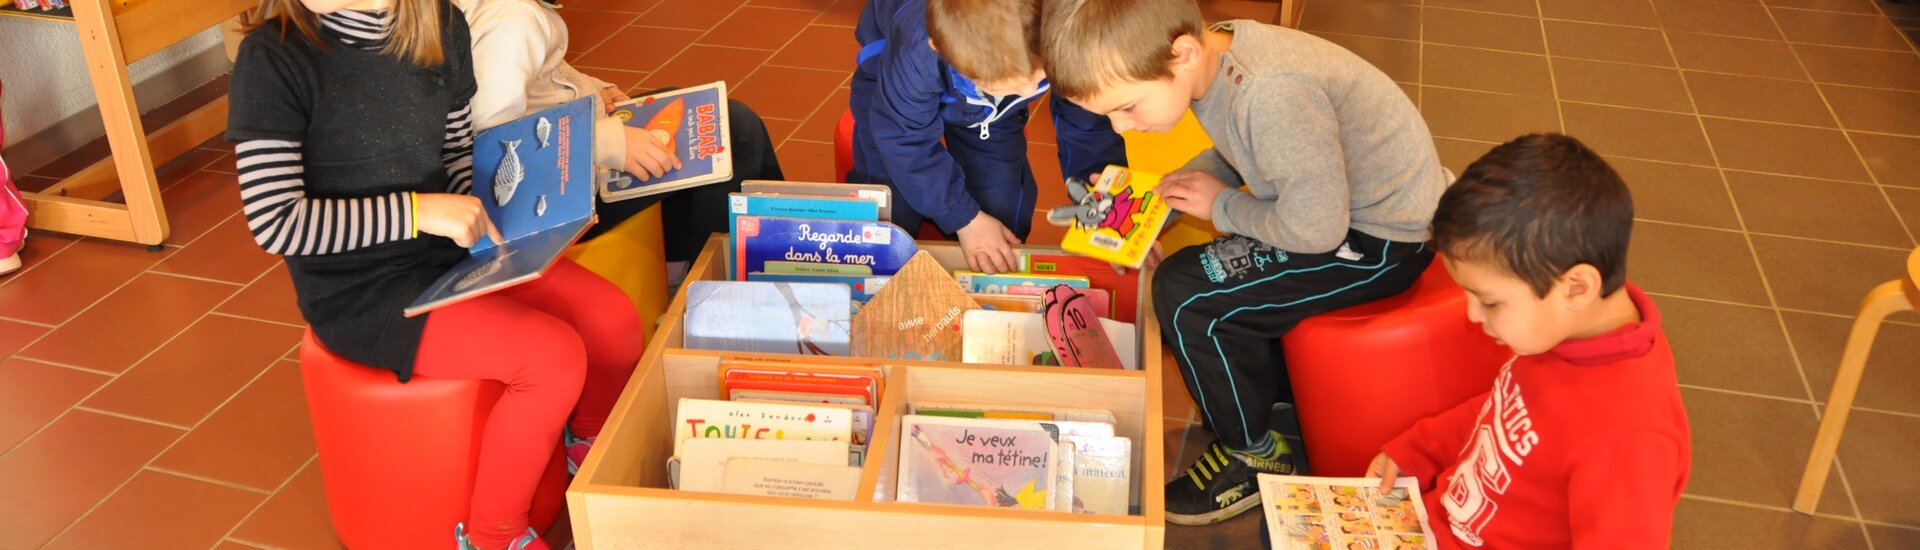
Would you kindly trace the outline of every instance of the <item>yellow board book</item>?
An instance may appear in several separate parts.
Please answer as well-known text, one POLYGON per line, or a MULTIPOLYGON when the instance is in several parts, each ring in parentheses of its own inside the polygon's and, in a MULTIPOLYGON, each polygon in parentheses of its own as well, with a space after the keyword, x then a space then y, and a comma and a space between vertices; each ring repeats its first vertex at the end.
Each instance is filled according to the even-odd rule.
POLYGON ((1171 216, 1172 210, 1155 190, 1162 176, 1110 164, 1101 174, 1097 182, 1087 185, 1075 178, 1066 182, 1069 194, 1076 204, 1053 208, 1047 216, 1051 223, 1070 227, 1060 246, 1065 251, 1135 268, 1142 265, 1161 229, 1171 216))

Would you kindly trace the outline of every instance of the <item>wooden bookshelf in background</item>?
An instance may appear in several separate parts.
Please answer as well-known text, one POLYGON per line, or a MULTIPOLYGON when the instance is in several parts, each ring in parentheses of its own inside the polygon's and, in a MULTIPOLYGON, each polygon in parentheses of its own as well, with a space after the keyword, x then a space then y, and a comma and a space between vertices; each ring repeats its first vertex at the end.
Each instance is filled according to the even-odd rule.
POLYGON ((73 0, 67 9, 48 12, 20 10, 8 4, 0 8, 0 16, 50 19, 72 23, 78 36, 112 155, 38 192, 23 193, 33 228, 158 246, 170 232, 154 168, 221 134, 226 127, 227 100, 224 94, 150 133, 144 129, 127 65, 232 18, 257 4, 257 0, 73 0), (109 201, 117 194, 122 201, 109 201))

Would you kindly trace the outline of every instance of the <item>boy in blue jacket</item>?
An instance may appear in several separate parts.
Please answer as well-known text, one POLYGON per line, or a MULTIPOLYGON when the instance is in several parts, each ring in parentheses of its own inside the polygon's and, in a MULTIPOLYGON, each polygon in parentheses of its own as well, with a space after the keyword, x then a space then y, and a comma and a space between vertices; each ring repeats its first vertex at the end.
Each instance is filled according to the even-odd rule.
MULTIPOLYGON (((947 235, 957 235, 971 269, 991 273, 1017 271, 1019 262, 1011 247, 1027 238, 1038 188, 1027 158, 1024 130, 1032 102, 1049 89, 1037 47, 1039 0, 869 0, 854 31, 862 46, 851 86, 850 107, 855 119, 853 168, 845 175, 848 182, 887 184, 893 189, 893 221, 912 233, 927 219, 947 235)), ((1070 175, 1088 175, 1109 164, 1126 164, 1124 143, 1108 121, 1056 96, 1051 104, 1063 172, 1070 175)))

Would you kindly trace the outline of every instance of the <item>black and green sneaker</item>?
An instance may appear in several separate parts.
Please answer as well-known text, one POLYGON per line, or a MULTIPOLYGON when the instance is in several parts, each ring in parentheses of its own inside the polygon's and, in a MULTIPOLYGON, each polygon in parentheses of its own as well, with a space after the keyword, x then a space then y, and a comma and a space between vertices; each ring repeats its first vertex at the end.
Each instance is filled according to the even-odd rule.
POLYGON ((1294 473, 1292 453, 1282 436, 1271 431, 1267 434, 1275 443, 1273 449, 1263 456, 1227 449, 1216 441, 1208 445, 1194 465, 1184 475, 1167 483, 1165 490, 1166 517, 1168 522, 1181 525, 1198 526, 1220 523, 1258 506, 1260 499, 1256 474, 1261 473, 1288 475, 1294 473))

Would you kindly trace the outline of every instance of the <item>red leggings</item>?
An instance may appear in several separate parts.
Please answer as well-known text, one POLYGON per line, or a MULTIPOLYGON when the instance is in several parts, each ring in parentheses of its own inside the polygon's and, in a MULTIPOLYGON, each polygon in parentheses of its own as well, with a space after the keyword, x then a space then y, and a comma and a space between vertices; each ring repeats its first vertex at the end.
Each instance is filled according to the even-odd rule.
POLYGON ((467 524, 470 541, 483 548, 502 548, 526 531, 535 486, 560 440, 563 421, 580 437, 597 436, 641 356, 645 338, 632 303, 616 286, 564 257, 545 276, 525 284, 437 310, 429 316, 415 363, 415 373, 432 378, 493 380, 505 384, 505 391, 486 422, 467 524))

